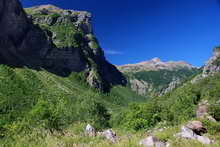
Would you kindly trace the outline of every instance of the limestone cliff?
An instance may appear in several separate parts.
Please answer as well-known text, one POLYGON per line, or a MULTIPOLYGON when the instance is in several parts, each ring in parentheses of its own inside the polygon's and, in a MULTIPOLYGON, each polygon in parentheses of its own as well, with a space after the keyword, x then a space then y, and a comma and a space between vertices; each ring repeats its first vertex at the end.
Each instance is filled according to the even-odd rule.
POLYGON ((112 85, 121 84, 123 85, 127 82, 119 71, 105 59, 103 51, 93 33, 91 22, 91 13, 69 10, 64 10, 51 5, 46 5, 29 8, 25 11, 30 15, 27 16, 20 3, 18 0, 0 0, 0 27, 1 31, 0 36, 0 64, 6 64, 12 66, 21 67, 25 66, 39 70, 43 68, 49 71, 62 76, 67 76, 72 72, 83 72, 89 84, 93 87, 107 91, 112 85))

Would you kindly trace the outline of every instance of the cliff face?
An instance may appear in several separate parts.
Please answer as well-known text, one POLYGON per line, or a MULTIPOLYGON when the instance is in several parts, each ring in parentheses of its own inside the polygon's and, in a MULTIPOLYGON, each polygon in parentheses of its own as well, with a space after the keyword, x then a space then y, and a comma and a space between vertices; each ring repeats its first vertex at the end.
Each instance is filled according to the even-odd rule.
POLYGON ((44 68, 50 72, 63 76, 67 76, 72 72, 84 72, 87 82, 93 87, 104 90, 108 90, 112 85, 121 84, 123 85, 127 82, 120 72, 112 65, 106 61, 103 51, 93 33, 91 22, 91 13, 69 10, 64 10, 51 5, 45 5, 26 9, 26 11, 29 15, 27 16, 18 0, 1 0, 0 5, 0 26, 1 30, 0 39, 0 64, 5 64, 18 67, 26 66, 31 68, 38 69, 44 68))
POLYGON ((214 49, 213 54, 213 55, 208 61, 204 67, 202 76, 205 77, 210 76, 208 75, 212 75, 218 72, 220 72, 220 48, 218 47, 214 49))

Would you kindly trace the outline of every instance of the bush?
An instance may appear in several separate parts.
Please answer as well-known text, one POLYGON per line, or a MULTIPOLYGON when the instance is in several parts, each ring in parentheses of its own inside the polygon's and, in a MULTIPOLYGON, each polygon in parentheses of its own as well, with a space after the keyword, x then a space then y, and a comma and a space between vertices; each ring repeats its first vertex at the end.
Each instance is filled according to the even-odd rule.
POLYGON ((209 134, 213 135, 217 135, 215 134, 220 133, 220 123, 218 122, 212 122, 207 120, 203 120, 203 125, 204 123, 205 128, 207 128, 209 134))
POLYGON ((210 114, 218 121, 220 121, 220 105, 218 104, 214 104, 210 106, 210 114))
POLYGON ((158 115, 160 110, 159 109, 157 106, 152 103, 147 103, 149 104, 133 104, 128 108, 127 112, 124 113, 123 119, 121 123, 121 125, 127 128, 128 129, 136 130, 136 131, 149 128, 155 126, 160 120, 161 119, 159 115, 158 115))
POLYGON ((111 116, 108 112, 108 111, 103 104, 102 104, 93 98, 91 97, 89 98, 79 99, 77 103, 76 104, 76 108, 77 116, 79 121, 84 121, 88 123, 91 123, 95 128, 100 129, 108 127, 110 127, 109 122, 111 116))

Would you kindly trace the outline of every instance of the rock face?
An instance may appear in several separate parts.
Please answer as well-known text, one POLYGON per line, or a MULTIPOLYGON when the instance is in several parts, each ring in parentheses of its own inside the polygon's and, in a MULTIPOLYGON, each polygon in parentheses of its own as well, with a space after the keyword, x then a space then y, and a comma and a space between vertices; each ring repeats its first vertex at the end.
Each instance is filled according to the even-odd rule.
POLYGON ((84 72, 88 83, 93 87, 107 91, 112 85, 122 84, 122 85, 126 84, 126 80, 118 70, 105 59, 103 51, 99 45, 97 40, 94 36, 91 23, 91 14, 87 12, 83 12, 70 10, 64 10, 51 5, 46 5, 34 7, 25 10, 29 13, 28 18, 18 0, 1 0, 0 5, 0 26, 1 30, 0 39, 0 64, 6 64, 12 66, 21 67, 26 66, 30 68, 39 69, 43 68, 49 71, 62 76, 67 76, 72 72, 84 72))
POLYGON ((202 76, 205 77, 209 76, 210 75, 214 74, 218 72, 220 72, 220 47, 216 47, 218 48, 215 48, 213 52, 213 56, 209 59, 205 66, 203 70, 203 72, 202 76))
POLYGON ((174 62, 175 61, 164 62, 162 61, 158 58, 154 58, 154 59, 135 64, 131 64, 120 66, 118 66, 118 69, 126 75, 128 80, 129 85, 133 91, 135 91, 139 94, 143 95, 156 96, 160 96, 165 94, 178 87, 179 86, 186 80, 193 75, 198 73, 199 69, 193 66, 182 61, 174 62))

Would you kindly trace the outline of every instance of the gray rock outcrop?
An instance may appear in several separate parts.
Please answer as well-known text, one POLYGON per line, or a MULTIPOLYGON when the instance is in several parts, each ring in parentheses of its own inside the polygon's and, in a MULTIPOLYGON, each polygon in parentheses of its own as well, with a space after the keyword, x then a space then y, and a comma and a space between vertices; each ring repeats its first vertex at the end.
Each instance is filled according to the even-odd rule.
POLYGON ((216 47, 213 52, 213 56, 209 59, 205 66, 203 70, 203 74, 201 75, 204 77, 208 77, 206 76, 212 75, 218 72, 220 72, 220 48, 218 47, 216 47))

